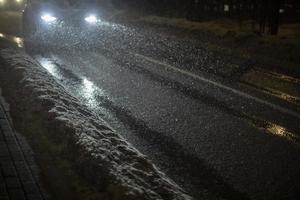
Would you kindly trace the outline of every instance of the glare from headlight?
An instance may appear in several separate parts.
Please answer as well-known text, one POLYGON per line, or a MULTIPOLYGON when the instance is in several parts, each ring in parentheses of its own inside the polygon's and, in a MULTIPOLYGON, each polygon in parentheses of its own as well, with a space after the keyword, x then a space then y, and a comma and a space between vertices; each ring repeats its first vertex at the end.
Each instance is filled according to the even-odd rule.
POLYGON ((92 24, 96 23, 98 21, 96 16, 94 15, 89 15, 89 16, 85 18, 85 21, 92 24))
POLYGON ((47 23, 49 23, 53 22, 57 20, 58 19, 50 14, 45 14, 41 16, 41 19, 47 23))

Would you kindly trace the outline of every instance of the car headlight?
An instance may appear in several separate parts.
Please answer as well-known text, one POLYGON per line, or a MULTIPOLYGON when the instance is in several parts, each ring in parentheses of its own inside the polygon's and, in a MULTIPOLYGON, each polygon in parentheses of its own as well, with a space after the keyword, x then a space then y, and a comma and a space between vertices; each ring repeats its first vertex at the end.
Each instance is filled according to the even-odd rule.
POLYGON ((91 24, 94 24, 98 22, 98 20, 96 16, 97 15, 87 15, 89 16, 85 17, 85 21, 91 24))
POLYGON ((55 22, 57 19, 57 18, 50 14, 45 14, 41 16, 41 18, 44 22, 49 23, 55 22))

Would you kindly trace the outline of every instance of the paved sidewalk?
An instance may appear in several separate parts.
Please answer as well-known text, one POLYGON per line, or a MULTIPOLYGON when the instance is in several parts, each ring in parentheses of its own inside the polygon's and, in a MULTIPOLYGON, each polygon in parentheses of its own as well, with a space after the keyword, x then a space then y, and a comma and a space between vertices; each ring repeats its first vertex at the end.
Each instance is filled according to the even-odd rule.
POLYGON ((39 171, 34 159, 34 154, 32 150, 26 141, 24 137, 15 131, 13 127, 10 119, 8 109, 9 111, 8 105, 6 104, 1 96, 1 87, 0 90, 0 200, 43 200, 48 199, 40 184, 38 175, 39 171))

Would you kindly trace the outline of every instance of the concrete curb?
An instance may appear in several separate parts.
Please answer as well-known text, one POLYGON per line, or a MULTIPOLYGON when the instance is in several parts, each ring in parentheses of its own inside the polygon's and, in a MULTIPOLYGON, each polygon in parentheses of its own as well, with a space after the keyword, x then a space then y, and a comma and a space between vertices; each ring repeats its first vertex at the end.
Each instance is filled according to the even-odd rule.
POLYGON ((147 158, 136 150, 102 120, 84 106, 75 98, 69 95, 62 86, 57 83, 43 68, 32 59, 20 50, 12 49, 5 49, 0 51, 0 84, 3 89, 3 94, 12 106, 11 110, 14 121, 17 128, 24 130, 28 133, 38 135, 38 137, 46 137, 47 143, 55 147, 52 153, 56 156, 66 160, 71 163, 82 178, 99 193, 104 194, 105 199, 112 199, 116 200, 123 199, 129 200, 138 199, 154 200, 165 199, 193 199, 184 192, 184 191, 165 175, 158 170, 147 158))

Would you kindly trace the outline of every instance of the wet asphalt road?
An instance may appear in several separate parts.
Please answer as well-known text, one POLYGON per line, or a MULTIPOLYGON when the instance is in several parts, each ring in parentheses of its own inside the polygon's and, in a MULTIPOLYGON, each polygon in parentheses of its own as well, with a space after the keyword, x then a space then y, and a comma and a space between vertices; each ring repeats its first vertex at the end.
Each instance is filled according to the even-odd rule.
POLYGON ((35 46, 29 53, 61 83, 66 89, 103 118, 139 150, 146 155, 164 172, 190 193, 198 199, 297 199, 300 173, 299 128, 300 120, 299 107, 247 90, 236 83, 240 70, 247 67, 248 62, 205 50, 205 47, 193 46, 193 42, 159 34, 154 31, 145 31, 105 22, 99 24, 100 35, 81 33, 70 30, 61 34, 44 37, 46 45, 41 48, 35 46), (64 45, 53 44, 52 39, 58 37, 64 41, 64 45), (246 65, 237 70, 236 66, 246 65), (87 36, 90 40, 82 42, 87 36))
MULTIPOLYGON (((285 131, 283 127, 274 124, 270 127, 256 126, 255 122, 237 115, 234 111, 215 104, 207 97, 199 98, 187 94, 175 85, 155 80, 145 74, 115 62, 96 52, 60 52, 59 56, 55 53, 47 56, 36 56, 37 60, 72 93, 105 119, 121 134, 126 138, 138 149, 147 155, 165 172, 182 185, 199 197, 205 196, 209 199, 241 199, 249 195, 253 199, 274 199, 273 195, 284 191, 289 182, 294 180, 295 176, 299 173, 299 151, 298 140, 289 139, 283 136, 270 134, 266 129, 273 129, 278 132, 285 131)), ((219 92, 212 89, 206 88, 210 93, 219 92)))

